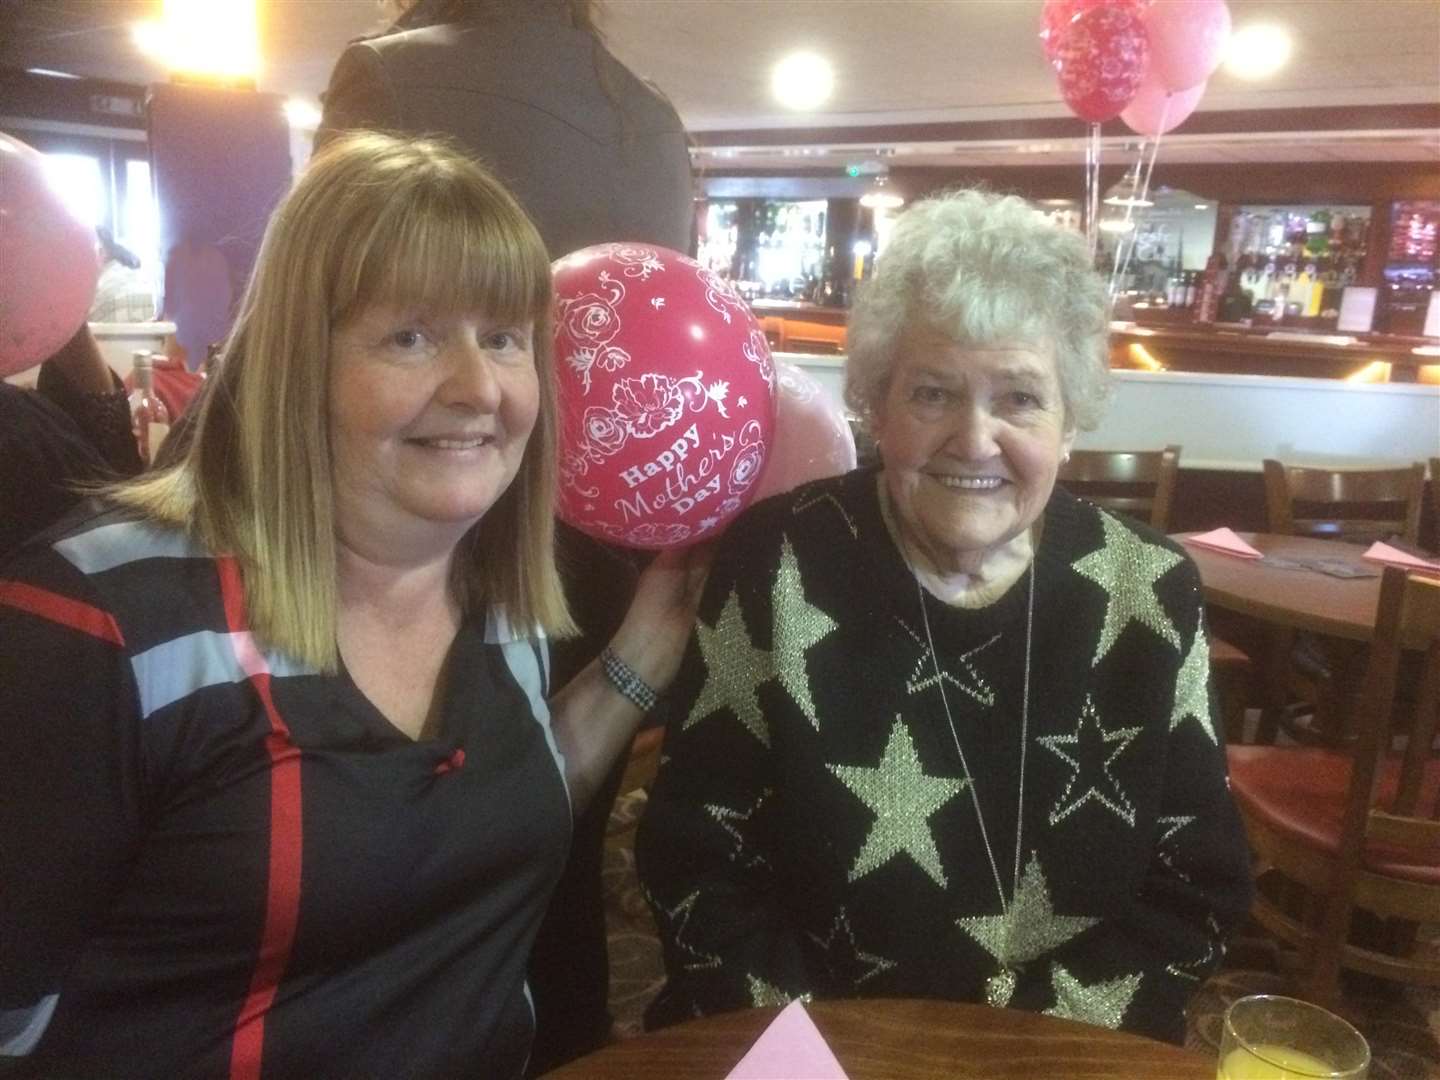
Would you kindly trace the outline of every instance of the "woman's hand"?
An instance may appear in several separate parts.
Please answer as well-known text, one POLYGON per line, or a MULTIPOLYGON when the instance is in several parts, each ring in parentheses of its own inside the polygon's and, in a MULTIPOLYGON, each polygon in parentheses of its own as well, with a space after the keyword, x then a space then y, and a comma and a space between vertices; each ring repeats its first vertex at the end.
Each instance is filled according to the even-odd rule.
MULTIPOLYGON (((663 552, 640 575, 632 605, 609 647, 657 694, 663 692, 675 677, 692 629, 700 597, 714 554, 712 543, 663 552)), ((628 747, 643 714, 636 703, 610 683, 597 659, 550 699, 552 728, 566 762, 566 777, 575 814, 582 812, 618 754, 628 747)))
POLYGON ((696 617, 698 605, 715 552, 714 542, 661 552, 639 576, 634 597, 625 619, 612 640, 610 648, 658 693, 664 692, 675 676, 696 617))

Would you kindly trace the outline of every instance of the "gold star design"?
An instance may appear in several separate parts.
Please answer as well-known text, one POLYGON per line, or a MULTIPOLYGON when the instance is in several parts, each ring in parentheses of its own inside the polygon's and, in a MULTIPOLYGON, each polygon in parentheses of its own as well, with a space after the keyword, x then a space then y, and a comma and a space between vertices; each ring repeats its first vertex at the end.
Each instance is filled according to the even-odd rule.
POLYGON ((753 804, 743 812, 718 804, 705 804, 704 809, 732 839, 734 846, 728 856, 730 861, 740 863, 747 869, 768 865, 767 860, 760 854, 749 854, 749 846, 740 828, 748 824, 752 816, 773 792, 771 788, 765 788, 753 804))
POLYGON ((824 938, 812 933, 807 934, 825 953, 825 962, 831 978, 849 983, 852 987, 857 987, 879 974, 896 966, 894 961, 866 951, 859 949, 845 907, 841 906, 828 933, 824 938))
POLYGON ((693 909, 700 895, 698 890, 691 893, 673 908, 666 908, 654 902, 653 894, 646 894, 654 907, 662 913, 666 922, 673 930, 673 941, 676 948, 690 957, 682 966, 688 971, 712 969, 720 967, 722 962, 720 956, 705 952, 685 942, 684 938, 693 909))
POLYGON ((1118 1028, 1141 982, 1142 976, 1136 973, 1087 985, 1078 980, 1059 964, 1053 964, 1052 969, 1052 986, 1055 996, 1055 1005, 1043 1011, 1048 1015, 1075 1020, 1110 1029, 1118 1028))
POLYGON ((681 729, 688 729, 717 710, 728 708, 746 729, 766 747, 770 746, 768 726, 756 693, 758 686, 772 676, 770 652, 754 647, 746 631, 737 593, 732 589, 713 630, 701 619, 697 619, 696 636, 706 669, 706 677, 701 691, 681 729))
POLYGON ((1014 897, 1006 912, 997 916, 980 916, 958 919, 956 925, 990 954, 1004 969, 1000 975, 992 979, 991 993, 1004 987, 999 984, 1008 982, 1010 991, 1014 986, 1013 970, 1057 948, 1097 923, 1097 918, 1081 916, 1064 916, 1055 914, 1038 856, 1033 851, 1014 897))
POLYGON ((1050 824, 1055 825, 1092 800, 1109 809, 1129 825, 1134 826, 1135 810, 1111 771, 1111 765, 1143 729, 1139 726, 1109 730, 1103 728, 1091 698, 1087 695, 1075 732, 1071 735, 1040 736, 1037 741, 1070 765, 1073 771, 1049 816, 1050 824), (1082 775, 1087 778, 1083 792, 1072 795, 1081 785, 1082 775), (1062 747, 1070 747, 1075 755, 1066 752, 1062 747))
POLYGON ((921 651, 906 684, 907 694, 914 695, 938 685, 941 680, 948 682, 979 703, 992 708, 996 699, 993 689, 979 672, 974 663, 976 657, 1000 639, 999 633, 980 645, 960 655, 957 661, 963 677, 958 677, 950 671, 938 667, 928 642, 897 616, 896 620, 921 651))
POLYGON ((773 662, 780 682, 815 729, 820 729, 810 691, 805 652, 837 628, 834 620, 819 608, 806 601, 800 569, 788 537, 782 541, 781 560, 774 591, 773 662))
POLYGON ((858 538, 858 531, 852 518, 834 494, 827 492, 809 494, 803 501, 797 501, 792 507, 792 514, 798 516, 801 512, 825 502, 830 502, 841 516, 853 538, 858 538))
POLYGON ((1182 663, 1176 679, 1176 689, 1170 724, 1172 732, 1186 720, 1193 717, 1214 744, 1219 745, 1210 711, 1208 646, 1202 626, 1197 628, 1193 642, 1182 663))
POLYGON ((1205 951, 1195 959, 1167 964, 1166 971, 1171 975, 1193 982, 1200 982, 1210 970, 1217 965, 1224 953, 1223 937, 1219 923, 1214 914, 1209 914, 1206 919, 1207 939, 1205 951))
POLYGON ((1183 556, 1158 545, 1146 543, 1113 515, 1101 512, 1105 538, 1104 546, 1072 564, 1075 570, 1101 587, 1107 595, 1106 614, 1092 664, 1097 664, 1109 651, 1132 620, 1147 626, 1178 650, 1181 644, 1178 632, 1160 603, 1153 584, 1170 569, 1183 561, 1183 556))
POLYGON ((826 766, 877 816, 848 876, 852 883, 887 862, 897 854, 906 853, 943 889, 947 884, 928 819, 941 806, 964 788, 965 781, 924 775, 908 730, 898 715, 877 768, 833 764, 826 766))
POLYGON ((755 975, 746 973, 747 988, 751 998, 752 1007, 783 1006, 795 1000, 809 1001, 811 996, 807 993, 795 996, 789 994, 755 975))

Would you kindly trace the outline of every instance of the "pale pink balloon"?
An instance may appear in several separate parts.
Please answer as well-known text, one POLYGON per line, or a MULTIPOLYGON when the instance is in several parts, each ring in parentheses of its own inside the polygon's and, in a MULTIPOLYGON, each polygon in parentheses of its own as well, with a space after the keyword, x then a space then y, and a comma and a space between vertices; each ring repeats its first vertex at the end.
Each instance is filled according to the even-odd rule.
POLYGON ((809 481, 842 474, 856 467, 857 454, 853 435, 840 405, 815 379, 798 367, 782 361, 776 361, 777 411, 772 449, 758 484, 756 500, 787 491, 809 481))
POLYGON ((44 156, 26 144, 0 133, 0 378, 25 370, 50 356, 72 337, 84 321, 94 297, 100 264, 94 229, 73 217, 46 180, 44 156))
POLYGON ((1205 82, 1220 64, 1230 35, 1231 17, 1225 0, 1156 0, 1142 15, 1150 45, 1151 67, 1167 90, 1186 91, 1205 82))
POLYGON ((1176 128, 1194 112, 1205 92, 1207 84, 1203 82, 1191 89, 1172 93, 1167 91, 1153 68, 1141 83, 1132 101, 1119 116, 1136 133, 1156 138, 1176 128))

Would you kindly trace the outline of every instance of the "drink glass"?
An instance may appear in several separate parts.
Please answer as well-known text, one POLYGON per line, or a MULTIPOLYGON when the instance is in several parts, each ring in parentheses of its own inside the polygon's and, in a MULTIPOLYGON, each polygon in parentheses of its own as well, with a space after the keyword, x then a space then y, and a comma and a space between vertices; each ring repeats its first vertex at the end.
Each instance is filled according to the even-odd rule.
POLYGON ((1217 1080, 1363 1080, 1368 1070, 1371 1055, 1366 1041, 1351 1024, 1319 1007, 1297 999, 1272 995, 1252 995, 1235 1000, 1225 1013, 1217 1080))

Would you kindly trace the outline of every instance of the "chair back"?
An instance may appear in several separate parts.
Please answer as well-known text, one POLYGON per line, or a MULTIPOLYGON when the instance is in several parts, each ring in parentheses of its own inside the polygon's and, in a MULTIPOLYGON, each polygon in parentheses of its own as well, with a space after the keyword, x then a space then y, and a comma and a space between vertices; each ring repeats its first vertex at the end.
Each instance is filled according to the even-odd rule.
POLYGON ((1060 468, 1058 478, 1068 490, 1106 509, 1126 513, 1145 521, 1160 531, 1168 531, 1176 483, 1181 447, 1169 444, 1162 451, 1136 451, 1076 450, 1060 468))
POLYGON ((1418 544, 1425 469, 1423 462, 1392 469, 1359 470, 1288 466, 1271 458, 1263 462, 1269 531, 1273 533, 1359 541, 1382 540, 1397 536, 1410 545, 1418 544))
MULTIPOLYGON (((1384 569, 1376 625, 1358 715, 1349 792, 1340 839, 1341 877, 1354 875, 1366 839, 1402 850, 1415 864, 1434 864, 1440 854, 1440 769, 1435 742, 1440 701, 1440 577, 1412 574, 1394 566, 1384 569), (1419 682, 1414 697, 1397 693, 1402 654, 1415 653, 1420 659, 1419 682), (1396 782, 1376 790, 1386 756, 1392 753, 1392 733, 1402 734, 1405 745, 1396 782)), ((1434 909, 1434 893, 1422 901, 1424 907, 1434 909)))

